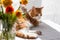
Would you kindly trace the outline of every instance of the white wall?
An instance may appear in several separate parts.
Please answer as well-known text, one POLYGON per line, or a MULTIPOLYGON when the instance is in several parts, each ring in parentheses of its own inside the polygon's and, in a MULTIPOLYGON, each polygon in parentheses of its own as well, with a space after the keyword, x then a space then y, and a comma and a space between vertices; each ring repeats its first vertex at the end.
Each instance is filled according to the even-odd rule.
POLYGON ((42 19, 47 19, 59 24, 60 24, 60 0, 42 0, 42 5, 44 6, 43 11, 43 15, 42 19))
MULTIPOLYGON (((44 19, 53 21, 54 22, 60 24, 60 0, 29 0, 29 2, 26 7, 28 10, 32 8, 32 6, 40 7, 41 6, 41 2, 43 7, 44 7, 42 12, 43 12, 42 20, 43 19, 44 21, 44 19)), ((12 1, 14 1, 13 5, 16 11, 16 9, 17 9, 19 5, 19 1, 15 0, 12 1)))
MULTIPOLYGON (((29 11, 32 7, 32 6, 39 7, 41 6, 42 0, 28 0, 28 5, 27 3, 26 7, 29 11)), ((18 8, 20 4, 19 5, 19 0, 12 0, 13 2, 13 4, 12 4, 15 10, 18 9, 18 8)))

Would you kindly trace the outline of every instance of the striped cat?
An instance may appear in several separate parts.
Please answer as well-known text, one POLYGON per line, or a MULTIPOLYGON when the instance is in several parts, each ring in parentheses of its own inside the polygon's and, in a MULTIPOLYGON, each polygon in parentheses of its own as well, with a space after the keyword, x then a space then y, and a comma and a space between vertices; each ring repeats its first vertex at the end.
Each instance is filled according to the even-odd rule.
POLYGON ((31 7, 33 8, 29 11, 29 15, 27 12, 26 16, 28 20, 30 20, 31 23, 35 26, 39 25, 39 22, 42 15, 42 9, 43 7, 38 8, 34 7, 31 7))
MULTIPOLYGON (((29 24, 29 22, 35 26, 38 25, 38 21, 37 20, 33 18, 33 16, 29 15, 29 12, 26 11, 24 8, 26 15, 27 20, 25 19, 21 16, 20 17, 18 16, 18 19, 16 23, 16 36, 20 37, 20 38, 33 39, 37 38, 38 35, 41 35, 41 32, 40 31, 36 31, 35 30, 33 31, 33 30, 29 30, 30 27, 29 27, 28 23, 29 24), (28 22, 28 21, 30 21, 28 22)), ((38 11, 39 9, 37 8, 38 11)), ((38 12, 39 12, 39 11, 38 12)))

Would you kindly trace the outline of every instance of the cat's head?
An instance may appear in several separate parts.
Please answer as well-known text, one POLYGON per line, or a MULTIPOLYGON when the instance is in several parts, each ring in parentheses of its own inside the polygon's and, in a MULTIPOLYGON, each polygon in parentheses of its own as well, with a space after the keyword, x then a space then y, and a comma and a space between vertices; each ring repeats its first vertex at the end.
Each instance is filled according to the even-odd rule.
POLYGON ((35 8, 37 13, 41 13, 43 8, 43 7, 39 8, 35 8))
POLYGON ((32 9, 30 11, 30 15, 33 17, 37 16, 39 13, 41 17, 42 15, 42 11, 43 7, 38 8, 36 7, 32 7, 32 9))

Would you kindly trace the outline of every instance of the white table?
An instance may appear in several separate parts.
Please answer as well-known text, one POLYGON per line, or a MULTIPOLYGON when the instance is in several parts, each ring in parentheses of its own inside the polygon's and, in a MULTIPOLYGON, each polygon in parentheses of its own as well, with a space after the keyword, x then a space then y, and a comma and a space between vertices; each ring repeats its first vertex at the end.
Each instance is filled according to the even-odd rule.
MULTIPOLYGON (((15 37, 15 40, 27 40, 29 39, 18 38, 20 37, 15 37)), ((42 40, 40 38, 36 38, 38 39, 34 39, 37 40, 42 40)))
MULTIPOLYGON (((39 38, 35 39, 37 40, 60 40, 60 25, 57 24, 51 21, 47 20, 42 20, 42 22, 39 27, 33 28, 33 30, 37 30, 37 29, 41 31, 42 33, 41 37, 40 35, 39 38)), ((15 37, 15 40, 27 40, 29 39, 24 39, 17 37, 15 37)))

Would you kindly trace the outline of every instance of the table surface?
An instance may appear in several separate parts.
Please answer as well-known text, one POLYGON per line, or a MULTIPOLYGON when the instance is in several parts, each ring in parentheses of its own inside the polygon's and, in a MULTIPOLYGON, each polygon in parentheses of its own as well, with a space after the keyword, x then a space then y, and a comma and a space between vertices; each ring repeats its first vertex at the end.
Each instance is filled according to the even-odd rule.
MULTIPOLYGON (((42 33, 42 35, 38 35, 40 36, 35 40, 60 40, 60 26, 50 21, 46 20, 46 21, 41 22, 39 26, 32 28, 30 29, 33 30, 40 30, 42 33)), ((24 39, 18 37, 15 37, 15 40, 26 40, 24 39)), ((29 39, 25 39, 27 40, 29 39)))
MULTIPOLYGON (((15 37, 15 40, 27 40, 29 39, 18 38, 20 37, 15 37)), ((33 40, 42 40, 39 38, 35 39, 33 40)), ((32 40, 31 38, 30 40, 32 40)))

